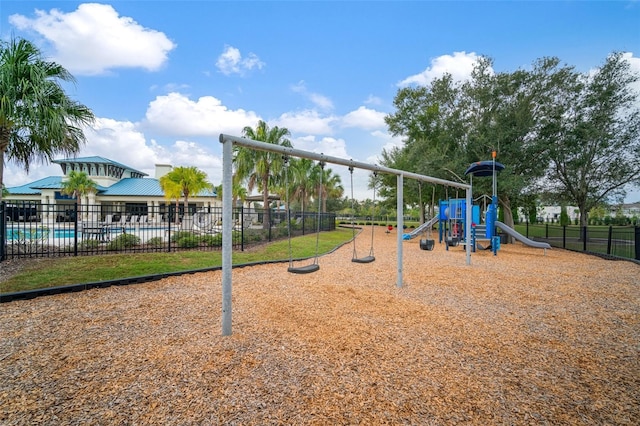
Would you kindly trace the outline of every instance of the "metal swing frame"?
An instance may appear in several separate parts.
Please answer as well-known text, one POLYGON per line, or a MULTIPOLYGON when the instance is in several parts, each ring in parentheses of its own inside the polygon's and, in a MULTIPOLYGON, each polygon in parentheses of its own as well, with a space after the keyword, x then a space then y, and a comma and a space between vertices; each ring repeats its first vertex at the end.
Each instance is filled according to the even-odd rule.
MULTIPOLYGON (((467 204, 471 205, 472 194, 471 185, 381 166, 373 164, 324 155, 324 154, 271 144, 231 135, 219 134, 219 141, 222 145, 222 182, 223 186, 222 197, 222 319, 222 336, 228 336, 232 334, 232 271, 233 213, 232 208, 233 144, 257 150, 280 153, 280 154, 310 159, 323 162, 348 166, 395 175, 397 184, 396 208, 398 229, 403 229, 404 225, 403 213, 404 209, 403 183, 405 177, 422 181, 430 182, 440 185, 457 187, 466 191, 467 204)), ((403 285, 403 244, 402 233, 398 231, 396 240, 397 252, 396 286, 400 289, 403 285)), ((471 209, 467 209, 467 217, 465 225, 470 236, 471 209)), ((471 265, 471 247, 467 244, 466 251, 466 264, 471 265)))
MULTIPOLYGON (((355 228, 354 217, 355 207, 353 185, 353 173, 354 169, 351 165, 349 168, 350 174, 351 196, 352 214, 352 218, 351 222, 353 234, 352 238, 353 242, 353 252, 351 261, 355 263, 360 263, 364 264, 369 263, 375 261, 374 250, 374 226, 371 222, 371 242, 369 254, 370 255, 360 258, 357 257, 356 242, 355 228)), ((375 207, 375 181, 374 184, 373 201, 375 207)), ((374 177, 378 174, 374 171, 374 177)))
POLYGON ((318 208, 316 228, 316 249, 313 263, 299 267, 293 267, 293 257, 291 241, 291 221, 289 205, 289 184, 288 169, 289 165, 288 156, 283 156, 285 163, 285 179, 287 203, 286 202, 287 216, 288 244, 289 256, 289 266, 287 270, 288 272, 298 274, 306 274, 315 272, 320 269, 319 262, 319 242, 321 217, 322 185, 324 169, 324 163, 320 161, 319 165, 321 169, 320 175, 318 197, 318 208))

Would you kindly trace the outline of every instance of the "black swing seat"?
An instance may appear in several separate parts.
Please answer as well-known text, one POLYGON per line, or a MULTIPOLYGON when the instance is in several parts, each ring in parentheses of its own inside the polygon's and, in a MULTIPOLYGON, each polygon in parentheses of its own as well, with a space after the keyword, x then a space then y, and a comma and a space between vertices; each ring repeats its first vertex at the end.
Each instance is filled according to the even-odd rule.
POLYGON ((365 256, 367 257, 359 258, 352 258, 352 262, 357 263, 370 263, 376 260, 374 256, 365 256))
POLYGON ((420 243, 420 249, 430 251, 434 249, 435 241, 436 240, 430 239, 421 239, 419 245, 420 243))
POLYGON ((313 263, 315 264, 310 264, 305 266, 299 267, 289 267, 287 272, 299 274, 303 274, 312 273, 317 271, 320 269, 319 264, 313 263))

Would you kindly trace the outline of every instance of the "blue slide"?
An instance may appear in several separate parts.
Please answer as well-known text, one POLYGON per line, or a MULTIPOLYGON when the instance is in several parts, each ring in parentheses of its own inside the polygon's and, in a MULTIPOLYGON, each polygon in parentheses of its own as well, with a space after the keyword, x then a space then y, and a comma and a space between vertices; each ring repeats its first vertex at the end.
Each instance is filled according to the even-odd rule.
POLYGON ((404 233, 403 236, 403 240, 407 240, 412 239, 419 235, 422 232, 431 227, 436 223, 438 222, 438 217, 437 215, 432 218, 416 228, 412 231, 409 233, 404 233))
POLYGON ((519 233, 512 228, 499 221, 495 221, 496 227, 500 229, 507 234, 512 237, 526 245, 536 248, 551 249, 551 245, 545 242, 540 242, 532 240, 519 233))

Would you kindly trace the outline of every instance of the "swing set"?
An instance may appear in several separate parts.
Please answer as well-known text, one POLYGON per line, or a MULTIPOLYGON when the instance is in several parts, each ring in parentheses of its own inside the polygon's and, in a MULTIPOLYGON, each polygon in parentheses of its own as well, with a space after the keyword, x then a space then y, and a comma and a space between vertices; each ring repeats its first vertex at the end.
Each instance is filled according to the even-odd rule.
MULTIPOLYGON (((243 146, 251 149, 278 153, 284 156, 306 158, 318 161, 323 164, 329 163, 390 174, 396 176, 397 193, 396 206, 397 225, 398 229, 403 229, 404 225, 403 221, 404 204, 403 187, 405 177, 441 185, 455 187, 466 191, 467 205, 471 205, 472 194, 470 185, 377 165, 339 158, 297 149, 224 134, 219 134, 219 140, 222 145, 222 173, 223 177, 222 182, 222 319, 222 335, 226 336, 231 335, 232 323, 232 271, 233 267, 232 256, 233 229, 232 210, 233 145, 243 146)), ((403 285, 403 236, 401 232, 396 232, 397 254, 396 286, 400 289, 403 285)), ((312 264, 291 270, 292 266, 289 266, 289 272, 296 273, 308 273, 320 270, 317 260, 320 224, 320 213, 318 219, 318 230, 316 238, 316 255, 312 264)), ((470 233, 471 213, 468 208, 465 222, 465 232, 470 233)), ((471 265, 471 247, 467 244, 466 251, 466 264, 471 265)), ((373 247, 369 255, 362 259, 373 261, 373 247)), ((355 252, 353 259, 360 259, 355 252)))
POLYGON ((313 263, 304 266, 294 267, 293 262, 294 261, 293 257, 291 239, 291 221, 289 203, 289 178, 288 176, 289 156, 283 156, 285 171, 285 189, 286 201, 288 241, 289 263, 288 272, 298 274, 305 274, 318 271, 320 268, 318 260, 319 258, 319 242, 321 217, 322 181, 324 169, 324 162, 320 162, 319 165, 321 170, 320 175, 318 193, 318 205, 316 223, 316 242, 315 255, 313 259, 313 263))
MULTIPOLYGON (((352 262, 357 263, 370 263, 375 261, 374 250, 374 227, 372 222, 371 224, 371 243, 369 253, 369 255, 358 259, 356 247, 356 238, 354 218, 355 207, 355 203, 353 187, 353 175, 354 167, 350 166, 349 168, 350 174, 351 200, 352 213, 351 218, 351 223, 353 235, 352 237, 353 243, 353 249, 352 262)), ((375 178, 378 174, 374 171, 374 180, 373 203, 375 207, 375 178)))

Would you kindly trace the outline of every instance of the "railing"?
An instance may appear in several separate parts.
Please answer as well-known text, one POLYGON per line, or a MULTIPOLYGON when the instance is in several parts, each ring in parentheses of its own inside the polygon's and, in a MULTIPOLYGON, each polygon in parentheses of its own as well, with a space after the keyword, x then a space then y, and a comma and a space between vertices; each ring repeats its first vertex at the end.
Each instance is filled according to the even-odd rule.
POLYGON ((591 226, 587 227, 554 225, 548 224, 531 224, 527 223, 524 225, 526 237, 541 241, 546 241, 552 246, 576 251, 587 252, 613 258, 631 259, 640 261, 640 226, 591 226))
MULTIPOLYGON (((181 206, 144 206, 136 205, 129 209, 126 204, 112 205, 43 204, 31 202, 1 202, 0 208, 0 249, 0 261, 13 258, 74 256, 129 252, 169 252, 181 250, 222 250, 222 208, 214 207, 193 209, 185 213, 181 206)), ((247 245, 287 238, 289 234, 285 211, 270 211, 270 222, 264 224, 264 209, 248 209, 240 207, 233 210, 233 250, 244 250, 247 245)), ((316 232, 319 216, 322 231, 335 230, 335 214, 320 214, 310 212, 291 212, 291 236, 316 232)))

